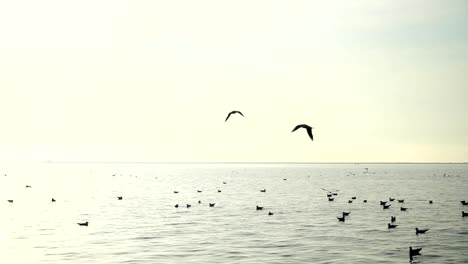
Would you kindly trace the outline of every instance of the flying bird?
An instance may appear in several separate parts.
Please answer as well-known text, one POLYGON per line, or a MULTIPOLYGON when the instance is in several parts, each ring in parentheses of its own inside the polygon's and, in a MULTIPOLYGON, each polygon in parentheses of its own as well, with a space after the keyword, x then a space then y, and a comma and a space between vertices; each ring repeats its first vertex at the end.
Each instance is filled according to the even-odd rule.
POLYGON ((228 115, 225 120, 225 122, 228 120, 231 115, 232 114, 236 114, 237 113, 243 116, 244 118, 244 115, 239 111, 231 111, 228 115))
POLYGON ((312 141, 313 141, 313 136, 312 131, 313 127, 311 127, 305 124, 299 124, 301 125, 297 125, 291 132, 293 132, 300 128, 304 128, 306 129, 308 134, 312 141))

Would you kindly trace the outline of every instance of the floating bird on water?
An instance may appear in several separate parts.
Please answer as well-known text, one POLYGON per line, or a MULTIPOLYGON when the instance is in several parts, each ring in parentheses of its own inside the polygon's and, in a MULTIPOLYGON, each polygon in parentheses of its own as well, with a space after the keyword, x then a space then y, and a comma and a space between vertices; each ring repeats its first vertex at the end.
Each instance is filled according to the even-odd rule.
POLYGON ((328 198, 328 201, 334 201, 334 198, 330 198, 332 197, 328 198))
POLYGON ((76 223, 80 226, 88 226, 88 221, 87 221, 83 223, 76 223))
POLYGON ((266 189, 262 189, 264 190, 260 190, 260 192, 266 192, 266 189))
POLYGON ((13 200, 6 200, 10 203, 13 203, 13 200))
POLYGON ((391 216, 391 222, 395 222, 396 221, 396 217, 395 216, 391 216))
POLYGON ((402 207, 400 209, 401 211, 405 211, 409 208, 402 207))
POLYGON ((380 205, 385 205, 387 202, 388 201, 380 201, 380 205))
POLYGON ((123 196, 117 196, 118 200, 122 200, 123 198, 123 196))
POLYGON ((433 201, 431 200, 429 200, 429 204, 433 204, 433 201))
MULTIPOLYGON (((465 213, 463 210, 462 213, 462 217, 464 217, 468 216, 468 213, 465 213)), ((10 201, 10 200, 9 199, 9 201, 10 201)), ((11 201, 12 203, 12 200, 11 201)))
POLYGON ((203 192, 201 190, 197 190, 198 194, 199 193, 203 192))
POLYGON ((352 203, 352 200, 348 200, 348 203, 352 203))
POLYGON ((399 200, 401 199, 399 199, 398 202, 400 203, 404 203, 404 199, 399 200))
POLYGON ((367 200, 363 200, 364 203, 367 203, 367 200))
POLYGON ((177 204, 176 203, 175 208, 178 208, 180 206, 177 204))
POLYGON ((178 191, 174 191, 175 194, 180 193, 178 191))
POLYGON ((328 197, 332 197, 332 193, 328 193, 327 196, 328 197))
POLYGON ((186 207, 189 208, 192 206, 190 204, 186 204, 186 207))
POLYGON ((256 208, 256 210, 262 210, 264 208, 257 205, 256 208))
POLYGON ((396 228, 398 225, 396 225, 388 223, 388 229, 396 228))
POLYGON ((342 212, 343 217, 344 216, 346 216, 350 215, 350 212, 342 212))
POLYGON ((464 199, 463 201, 460 201, 462 205, 468 205, 468 201, 467 203, 464 199))
POLYGON ((199 199, 198 203, 200 204, 201 202, 199 199))
POLYGON ((353 199, 353 200, 357 198, 354 196, 350 198, 353 199))
POLYGON ((53 198, 52 197, 51 202, 55 202, 57 201, 53 198))
POLYGON ((389 201, 394 201, 396 199, 394 198, 390 198, 389 196, 389 201))
POLYGON ((225 121, 226 122, 231 115, 232 114, 237 114, 235 113, 242 115, 244 118, 244 115, 239 111, 231 111, 226 118, 225 121))
POLYGON ((26 185, 25 188, 31 188, 31 186, 30 185, 26 185))
POLYGON ((219 193, 221 193, 221 190, 216 191, 219 193))
POLYGON ((410 245, 409 249, 409 253, 411 261, 413 257, 413 256, 420 255, 420 250, 421 252, 422 248, 417 248, 413 249, 410 245))
POLYGON ((223 182, 223 184, 227 184, 227 182, 223 182))
POLYGON ((383 209, 389 209, 391 205, 392 204, 387 204, 389 205, 383 205, 383 209))
POLYGON ((415 228, 416 234, 416 235, 421 234, 427 233, 426 232, 430 229, 421 229, 415 228))
POLYGON ((338 221, 341 222, 345 222, 345 216, 341 216, 343 217, 337 217, 338 221))
POLYGON ((270 215, 270 216, 274 214, 271 212, 269 212, 268 215, 270 215))
POLYGON ((215 205, 215 203, 209 203, 209 207, 214 207, 215 205))
POLYGON ((305 124, 299 124, 301 125, 297 125, 292 131, 293 132, 300 128, 304 128, 306 129, 309 136, 312 141, 313 141, 313 136, 312 131, 313 127, 311 127, 305 124))

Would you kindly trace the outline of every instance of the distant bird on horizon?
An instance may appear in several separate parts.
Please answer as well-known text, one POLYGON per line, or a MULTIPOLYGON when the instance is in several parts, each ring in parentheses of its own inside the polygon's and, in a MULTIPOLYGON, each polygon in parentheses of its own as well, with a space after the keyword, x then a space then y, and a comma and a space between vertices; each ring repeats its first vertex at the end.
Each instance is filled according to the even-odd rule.
POLYGON ((421 229, 415 228, 416 234, 416 235, 421 234, 427 233, 426 232, 430 229, 421 229))
POLYGON ((226 118, 225 121, 226 122, 232 114, 239 114, 244 117, 244 115, 239 111, 233 110, 235 111, 231 111, 226 118))
POLYGON ((83 223, 76 223, 80 226, 88 226, 88 221, 87 221, 83 223))
POLYGON ((312 131, 313 127, 311 127, 305 124, 299 124, 301 125, 297 125, 291 132, 293 132, 300 128, 304 128, 306 129, 309 136, 312 141, 313 141, 313 136, 312 131))

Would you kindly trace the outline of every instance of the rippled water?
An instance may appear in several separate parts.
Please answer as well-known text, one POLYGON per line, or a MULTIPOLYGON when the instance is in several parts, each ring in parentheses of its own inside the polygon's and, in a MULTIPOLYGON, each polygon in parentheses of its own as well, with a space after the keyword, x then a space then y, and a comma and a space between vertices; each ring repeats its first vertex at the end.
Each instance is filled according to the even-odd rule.
POLYGON ((468 206, 461 205, 460 200, 468 200, 468 165, 452 164, 236 164, 43 164, 34 166, 0 166, 0 263, 274 263, 404 263, 409 261, 408 246, 423 247, 422 255, 415 258, 414 263, 468 263, 468 217, 462 218, 461 211, 468 211, 468 206), (393 201, 390 210, 383 210, 378 202, 390 198, 405 199, 404 207, 410 207, 406 213, 399 210, 401 204, 393 201), (329 202, 322 188, 340 190, 334 202, 329 202), (344 224, 336 219, 343 210, 352 212, 344 224), (390 230, 386 227, 392 215, 396 216, 398 227, 390 230), (430 229, 427 234, 416 236, 414 227, 430 229), (75 223, 89 221, 89 227, 82 227, 75 223), (352 196, 358 197, 352 204, 347 202, 352 196), (264 206, 263 211, 256 211, 256 205, 264 206), (8 203, 6 199, 14 199, 14 203, 8 203), (217 203, 213 208, 207 203, 217 203), (33 188, 24 188, 27 183, 33 188), (193 205, 186 209, 186 203, 193 205), (275 214, 269 217, 269 210, 275 214), (123 200, 116 199, 122 194, 123 200), (52 203, 53 196, 58 202, 52 203), (267 188, 265 193, 258 191, 267 188))

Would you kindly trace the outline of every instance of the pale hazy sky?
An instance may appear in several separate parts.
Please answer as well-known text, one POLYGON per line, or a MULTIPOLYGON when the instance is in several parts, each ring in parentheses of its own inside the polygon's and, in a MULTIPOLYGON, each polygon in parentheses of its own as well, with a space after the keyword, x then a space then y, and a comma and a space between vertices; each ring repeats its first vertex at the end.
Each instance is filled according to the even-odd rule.
POLYGON ((451 0, 391 1, 252 1, 192 1, 62 1, 15 1, 0 1, 0 160, 163 161, 413 161, 468 162, 468 1, 451 0), (315 141, 311 142, 303 129, 291 134, 292 128, 301 122, 314 126, 315 141), (224 119, 230 110, 241 110, 246 117, 234 116, 225 124, 224 119))

